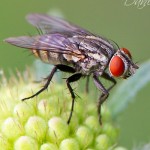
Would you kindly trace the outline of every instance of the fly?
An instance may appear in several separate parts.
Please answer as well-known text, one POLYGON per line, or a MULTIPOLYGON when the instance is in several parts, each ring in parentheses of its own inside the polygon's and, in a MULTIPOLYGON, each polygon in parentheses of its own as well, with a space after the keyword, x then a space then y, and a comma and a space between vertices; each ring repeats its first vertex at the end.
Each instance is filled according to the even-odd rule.
MULTIPOLYGON (((129 77, 135 73, 135 70, 139 68, 132 60, 131 54, 129 50, 125 48, 120 48, 113 42, 103 37, 94 34, 84 29, 79 27, 59 18, 54 17, 43 14, 29 14, 27 17, 27 21, 38 29, 42 31, 43 35, 32 36, 28 36, 12 37, 4 40, 13 45, 24 48, 29 49, 35 56, 39 58, 46 63, 53 64, 54 66, 51 72, 48 77, 44 87, 34 94, 21 100, 24 101, 31 98, 35 97, 48 88, 49 84, 57 70, 71 73, 72 75, 66 79, 66 83, 72 98, 72 104, 70 114, 67 123, 69 124, 71 120, 72 114, 74 109, 75 95, 70 83, 77 81, 82 77, 88 76, 86 77, 92 76, 94 81, 95 85, 102 93, 99 98, 97 108, 99 119, 100 124, 102 124, 101 117, 101 106, 106 99, 108 98, 110 90, 115 86, 116 82, 115 77, 121 77, 125 79, 129 77), (103 78, 111 82, 112 84, 107 90, 100 80, 99 77, 103 78)), ((88 85, 86 84, 86 90, 88 85)))

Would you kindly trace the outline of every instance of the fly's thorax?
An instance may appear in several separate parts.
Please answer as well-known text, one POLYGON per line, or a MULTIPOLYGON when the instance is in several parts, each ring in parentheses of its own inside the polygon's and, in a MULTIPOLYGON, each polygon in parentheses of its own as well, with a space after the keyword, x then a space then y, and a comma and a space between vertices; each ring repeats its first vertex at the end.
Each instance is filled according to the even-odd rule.
POLYGON ((98 56, 100 56, 97 54, 91 55, 93 54, 89 54, 89 55, 88 57, 83 60, 85 61, 80 61, 75 64, 76 68, 77 71, 80 72, 85 75, 89 75, 93 72, 102 70, 100 71, 103 72, 107 65, 108 61, 109 60, 105 57, 104 57, 101 59, 100 60, 98 56), (97 58, 98 57, 98 60, 97 58))
POLYGON ((74 42, 77 42, 79 47, 79 49, 80 49, 86 52, 90 52, 94 53, 95 52, 99 52, 104 54, 109 57, 113 54, 111 53, 114 53, 114 48, 112 44, 107 40, 102 39, 104 38, 93 36, 78 36, 74 37, 76 41, 74 42))
POLYGON ((103 38, 99 36, 88 35, 86 36, 74 36, 74 37, 76 41, 77 43, 78 41, 79 46, 83 47, 82 46, 86 48, 86 47, 91 50, 93 51, 98 49, 102 44, 111 49, 113 48, 113 46, 108 40, 103 38))
POLYGON ((91 61, 94 62, 92 61, 100 63, 102 65, 108 64, 107 63, 109 58, 105 55, 103 53, 93 52, 94 53, 90 52, 87 54, 90 62, 91 61))
POLYGON ((73 50, 71 54, 62 54, 62 55, 66 61, 70 62, 74 62, 75 63, 79 61, 81 61, 85 58, 85 54, 84 56, 80 51, 75 49, 76 50, 73 50))
POLYGON ((93 70, 93 68, 99 68, 100 70, 104 70, 107 66, 108 62, 112 56, 116 51, 109 41, 105 40, 104 39, 100 37, 90 36, 75 36, 77 44, 78 42, 79 48, 85 56, 86 59, 85 59, 83 63, 81 63, 82 65, 83 70, 93 70))

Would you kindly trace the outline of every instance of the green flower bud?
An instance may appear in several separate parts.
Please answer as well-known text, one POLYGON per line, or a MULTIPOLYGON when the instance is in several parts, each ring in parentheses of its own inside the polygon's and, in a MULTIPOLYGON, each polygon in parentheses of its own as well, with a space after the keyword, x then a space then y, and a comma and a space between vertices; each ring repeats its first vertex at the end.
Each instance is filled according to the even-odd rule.
POLYGON ((19 137, 16 141, 14 145, 14 150, 38 150, 38 145, 37 141, 32 138, 28 136, 23 136, 19 137))
POLYGON ((57 97, 53 95, 54 96, 50 96, 50 98, 40 100, 37 107, 38 109, 38 113, 39 115, 47 120, 51 119, 50 118, 59 114, 58 111, 59 107, 58 106, 58 101, 56 101, 58 97, 57 97))
POLYGON ((62 140, 68 137, 69 135, 69 127, 66 122, 67 121, 65 121, 58 117, 55 117, 51 118, 48 122, 48 137, 50 140, 51 141, 55 143, 55 142, 58 143, 62 140))
POLYGON ((32 82, 32 75, 28 77, 28 72, 25 76, 26 78, 26 82, 24 82, 24 79, 19 76, 19 81, 13 77, 13 79, 9 83, 5 82, 5 86, 0 87, 0 150, 42 150, 82 150, 80 149, 89 150, 106 150, 113 147, 115 150, 126 150, 121 147, 118 147, 114 148, 117 142, 118 136, 118 129, 114 126, 113 126, 110 113, 106 106, 102 107, 102 116, 103 126, 100 126, 98 119, 97 110, 95 101, 91 100, 81 92, 77 93, 83 98, 81 99, 76 98, 75 105, 73 114, 69 126, 67 123, 68 118, 70 114, 71 104, 71 97, 66 88, 62 85, 56 83, 49 86, 49 90, 42 93, 35 98, 22 102, 21 99, 29 96, 37 91, 40 87, 32 82))
POLYGON ((37 108, 38 106, 38 114, 42 117, 46 118, 48 120, 50 113, 52 110, 51 111, 51 106, 49 101, 44 99, 45 100, 42 100, 39 102, 37 108))
POLYGON ((45 120, 40 117, 36 116, 31 116, 33 117, 30 117, 25 125, 25 130, 27 135, 36 139, 41 143, 45 140, 45 137, 47 129, 47 125, 45 121, 45 120))
POLYGON ((103 127, 103 133, 104 133, 108 135, 112 143, 112 144, 117 140, 118 136, 118 132, 117 128, 115 128, 109 123, 105 123, 103 127))
POLYGON ((98 120, 97 116, 89 116, 85 121, 85 125, 86 125, 91 129, 95 131, 97 134, 97 132, 100 133, 102 129, 98 121, 98 120))
MULTIPOLYGON (((70 134, 75 134, 76 130, 78 127, 80 123, 79 124, 80 119, 78 115, 74 112, 72 116, 71 122, 69 124, 70 134)), ((70 115, 70 111, 69 111, 65 113, 64 112, 62 116, 63 120, 67 120, 69 115, 70 115)))
POLYGON ((12 149, 11 145, 6 137, 3 136, 5 135, 0 134, 0 149, 3 150, 11 150, 12 149))
POLYGON ((85 126, 80 126, 77 130, 76 134, 76 138, 77 138, 79 142, 81 147, 83 148, 87 148, 88 146, 92 144, 94 136, 92 130, 85 126))
POLYGON ((40 150, 58 150, 58 147, 54 144, 50 143, 46 143, 42 145, 41 144, 40 150))
POLYGON ((101 114, 104 122, 105 121, 110 121, 111 119, 111 114, 107 107, 106 107, 104 104, 102 108, 101 106, 101 114))
POLYGON ((14 113, 13 111, 14 117, 18 118, 18 120, 22 122, 24 124, 30 116, 34 115, 35 114, 34 109, 35 108, 31 107, 33 106, 25 102, 21 102, 17 104, 16 105, 14 108, 14 113))
POLYGON ((99 135, 96 139, 96 148, 99 150, 107 150, 110 146, 110 141, 109 137, 105 134, 103 134, 99 135))
POLYGON ((74 139, 70 138, 71 139, 66 139, 61 142, 59 150, 80 150, 78 142, 74 139))
POLYGON ((10 141, 14 140, 20 136, 24 134, 24 128, 23 127, 17 119, 10 117, 8 118, 4 121, 2 125, 2 129, 1 130, 5 137, 6 137, 10 140, 12 140, 10 141))

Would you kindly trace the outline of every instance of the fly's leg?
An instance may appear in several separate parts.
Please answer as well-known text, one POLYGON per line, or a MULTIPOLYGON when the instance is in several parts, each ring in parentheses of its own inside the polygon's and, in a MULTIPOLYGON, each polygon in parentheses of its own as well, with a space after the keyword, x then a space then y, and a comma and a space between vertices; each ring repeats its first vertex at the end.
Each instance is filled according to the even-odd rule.
POLYGON ((22 99, 22 101, 24 101, 28 99, 32 98, 39 95, 41 93, 48 88, 49 85, 51 80, 52 80, 52 78, 56 72, 57 70, 58 69, 62 71, 67 72, 74 73, 75 71, 75 69, 71 67, 63 65, 59 64, 61 65, 56 65, 52 70, 50 74, 47 78, 47 82, 45 84, 42 89, 41 89, 37 92, 31 96, 27 97, 22 99))
MULTIPOLYGON (((107 73, 104 72, 102 76, 100 76, 107 80, 113 83, 107 90, 108 91, 110 91, 116 84, 117 83, 116 80, 107 73)), ((102 93, 100 97, 101 98, 105 95, 102 93)))
POLYGON ((60 64, 59 64, 57 65, 56 65, 59 70, 65 72, 71 73, 75 73, 77 71, 72 67, 60 64))
MULTIPOLYGON (((76 71, 75 69, 69 66, 64 65, 60 64, 58 65, 56 65, 52 70, 49 76, 48 75, 47 81, 43 88, 33 95, 25 98, 21 100, 23 100, 23 101, 34 97, 38 95, 46 89, 47 89, 49 84, 50 84, 50 80, 51 81, 54 74, 56 73, 57 69, 58 69, 64 72, 75 73, 76 71)), ((68 78, 67 77, 66 83, 72 98, 72 102, 70 114, 67 122, 69 124, 72 117, 72 114, 74 109, 74 105, 75 95, 72 88, 70 84, 72 82, 74 82, 80 79, 82 75, 81 73, 78 73, 74 74, 68 78)))
MULTIPOLYGON (((81 73, 78 73, 74 74, 68 78, 66 79, 66 83, 72 98, 71 110, 70 113, 67 123, 69 124, 71 120, 74 108, 75 96, 74 92, 70 84, 72 82, 74 82, 80 79, 82 75, 81 73)), ((75 73, 76 72, 75 69, 69 66, 63 65, 59 64, 61 65, 57 65, 57 68, 62 71, 64 72, 75 73)))
POLYGON ((74 108, 75 96, 74 92, 70 84, 72 82, 74 82, 80 79, 82 75, 81 73, 76 73, 78 74, 75 74, 71 76, 68 78, 67 77, 66 83, 72 98, 72 102, 70 114, 67 122, 69 124, 71 120, 74 108))
POLYGON ((99 81, 98 76, 99 75, 95 74, 93 76, 94 82, 97 88, 102 91, 102 93, 100 97, 99 98, 97 108, 99 120, 99 121, 102 126, 101 113, 101 106, 106 99, 107 99, 109 95, 109 91, 114 87, 116 83, 115 79, 109 76, 110 75, 104 72, 102 76, 101 77, 105 78, 105 79, 110 81, 114 84, 112 85, 107 89, 103 86, 103 84, 99 81))
POLYGON ((43 87, 43 88, 39 90, 39 91, 32 95, 28 97, 22 99, 22 101, 25 101, 26 100, 34 97, 37 96, 45 90, 47 89, 50 83, 50 81, 51 81, 53 76, 57 70, 57 66, 55 66, 52 70, 50 74, 47 78, 47 82, 46 83, 43 87))
POLYGON ((98 112, 99 122, 102 126, 101 115, 101 106, 104 101, 105 101, 109 94, 107 90, 103 85, 98 78, 98 75, 96 74, 93 75, 94 82, 97 88, 102 91, 103 96, 100 96, 99 100, 98 101, 97 110, 98 112))

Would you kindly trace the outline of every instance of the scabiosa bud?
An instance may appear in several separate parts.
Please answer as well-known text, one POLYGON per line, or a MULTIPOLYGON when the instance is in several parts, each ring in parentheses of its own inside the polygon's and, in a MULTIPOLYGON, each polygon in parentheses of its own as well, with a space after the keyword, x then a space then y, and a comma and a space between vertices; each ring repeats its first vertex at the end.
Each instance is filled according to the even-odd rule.
POLYGON ((20 137, 15 141, 14 146, 14 150, 34 150, 32 149, 37 150, 38 150, 38 144, 36 140, 31 137, 27 136, 22 136, 20 137))
POLYGON ((104 134, 99 134, 101 135, 97 136, 96 140, 96 144, 95 145, 97 149, 101 150, 105 150, 109 149, 110 145, 111 147, 110 138, 109 139, 108 135, 104 134))
POLYGON ((26 124, 26 122, 30 116, 34 115, 35 114, 33 106, 26 103, 21 102, 15 105, 13 113, 14 117, 18 119, 18 120, 24 124, 25 122, 26 124))
POLYGON ((82 149, 84 149, 91 145, 93 141, 94 135, 93 136, 94 132, 91 132, 93 131, 89 128, 85 126, 79 126, 76 133, 76 137, 78 140, 82 149))
POLYGON ((24 134, 24 129, 21 123, 15 118, 10 117, 6 119, 5 119, 3 123, 2 124, 1 130, 3 134, 7 139, 11 141, 15 140, 20 136, 24 134))
POLYGON ((29 118, 24 127, 27 135, 32 137, 38 141, 39 143, 43 143, 43 141, 44 141, 47 129, 47 125, 45 120, 42 118, 38 116, 33 116, 29 117, 29 118), (42 139, 44 140, 41 140, 42 139))
MULTIPOLYGON (((114 149, 117 142, 118 136, 118 129, 112 124, 111 113, 105 105, 102 109, 103 124, 101 127, 99 123, 98 119, 95 100, 91 100, 91 98, 87 95, 79 92, 78 95, 82 96, 82 99, 76 98, 75 106, 73 114, 71 121, 68 126, 67 121, 70 111, 71 101, 71 97, 68 92, 64 84, 61 85, 57 83, 49 85, 48 91, 45 91, 36 97, 26 101, 22 102, 21 98, 27 97, 37 91, 41 87, 37 84, 32 82, 34 80, 32 75, 28 75, 27 71, 24 78, 20 76, 17 80, 14 76, 9 82, 5 82, 5 86, 0 86, 0 150, 34 150, 83 150, 81 149, 90 150, 106 150, 113 147, 114 149)), ((117 146, 115 150, 125 149, 125 148, 117 146)), ((1 82, 4 84, 4 81, 1 82)))
POLYGON ((69 127, 66 122, 66 121, 58 117, 55 117, 51 118, 48 122, 48 128, 49 126, 48 131, 48 136, 49 140, 55 143, 60 143, 60 141, 61 141, 69 136, 69 127))
POLYGON ((45 143, 41 145, 40 150, 58 150, 58 148, 55 144, 49 143, 45 143))
POLYGON ((66 139, 61 142, 60 146, 60 150, 80 150, 78 142, 74 139, 72 138, 68 139, 66 139))

